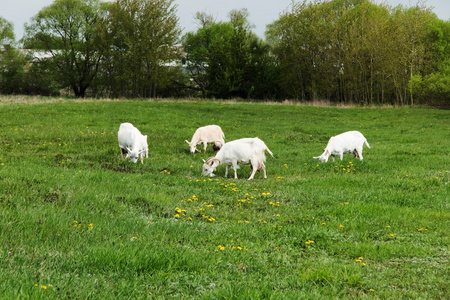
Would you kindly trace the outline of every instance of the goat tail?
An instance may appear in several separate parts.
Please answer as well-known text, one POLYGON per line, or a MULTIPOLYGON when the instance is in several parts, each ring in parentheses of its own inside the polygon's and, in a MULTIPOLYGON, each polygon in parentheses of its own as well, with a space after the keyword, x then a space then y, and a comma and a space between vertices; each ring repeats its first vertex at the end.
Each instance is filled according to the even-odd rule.
POLYGON ((266 149, 273 158, 274 158, 273 154, 267 146, 266 147, 265 151, 266 149))
POLYGON ((366 139, 365 142, 364 142, 367 147, 370 148, 371 148, 366 139))

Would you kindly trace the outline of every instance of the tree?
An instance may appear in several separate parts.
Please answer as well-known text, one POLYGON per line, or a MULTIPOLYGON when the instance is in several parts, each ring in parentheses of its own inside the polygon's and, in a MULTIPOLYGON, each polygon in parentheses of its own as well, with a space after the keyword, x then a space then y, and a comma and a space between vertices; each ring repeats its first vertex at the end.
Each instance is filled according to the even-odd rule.
POLYGON ((54 77, 61 87, 71 87, 72 90, 76 97, 85 97, 86 91, 89 87, 97 74, 98 69, 102 56, 96 43, 96 36, 98 23, 105 11, 98 0, 55 0, 55 2, 49 6, 42 9, 36 16, 32 18, 31 24, 25 26, 25 31, 24 44, 26 48, 42 51, 50 56, 41 59, 41 63, 47 67, 48 72, 52 73, 54 77))
POLYGON ((251 31, 251 27, 247 20, 249 14, 244 10, 232 10, 229 14, 230 22, 215 22, 209 17, 202 13, 196 14, 202 27, 195 32, 190 32, 185 35, 182 42, 186 55, 187 67, 192 79, 201 91, 204 97, 231 98, 235 97, 261 99, 275 96, 279 90, 278 85, 274 84, 276 76, 276 67, 275 62, 270 55, 270 47, 265 43, 257 38, 251 31))
POLYGON ((425 40, 428 25, 432 19, 429 9, 419 6, 406 9, 400 6, 393 8, 383 4, 377 5, 368 0, 333 0, 328 2, 318 0, 311 2, 305 0, 301 3, 293 4, 291 11, 286 13, 268 27, 267 35, 281 69, 282 86, 291 97, 304 100, 325 99, 335 102, 346 102, 366 104, 377 103, 414 104, 414 86, 409 83, 412 77, 436 65, 427 59, 427 55, 438 57, 440 46, 432 49, 425 40))
POLYGON ((109 87, 108 93, 114 96, 149 97, 155 95, 157 89, 164 89, 171 84, 179 68, 171 66, 173 62, 179 61, 181 57, 180 50, 176 45, 181 31, 178 25, 178 19, 176 15, 176 7, 171 0, 118 0, 109 7, 108 15, 101 26, 101 38, 105 54, 105 58, 102 65, 102 83, 109 87))
POLYGON ((15 37, 13 29, 13 24, 5 19, 1 17, 0 18, 0 48, 2 48, 6 46, 10 46, 14 43, 15 39, 15 37))

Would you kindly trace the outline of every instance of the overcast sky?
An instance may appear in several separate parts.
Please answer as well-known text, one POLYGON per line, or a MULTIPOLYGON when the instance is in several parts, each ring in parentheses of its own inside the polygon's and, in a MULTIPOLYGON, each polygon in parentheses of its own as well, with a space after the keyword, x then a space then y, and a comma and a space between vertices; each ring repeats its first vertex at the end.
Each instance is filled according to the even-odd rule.
MULTIPOLYGON (((184 32, 195 31, 198 25, 195 21, 195 13, 200 11, 212 15, 216 21, 227 21, 229 12, 234 9, 238 9, 247 8, 249 15, 249 22, 254 25, 253 31, 260 37, 264 39, 264 33, 267 25, 278 19, 280 14, 289 9, 293 0, 190 0, 175 0, 174 2, 178 7, 179 24, 184 32)), ((35 16, 42 8, 53 3, 55 0, 0 0, 0 16, 14 24, 14 29, 17 41, 22 38, 24 29, 24 23, 29 23, 31 17, 35 16)), ((432 7, 437 16, 441 19, 446 21, 450 20, 450 0, 373 0, 374 3, 386 3, 392 6, 396 6, 400 4, 407 7, 413 6, 420 2, 427 7, 432 7)), ((303 0, 295 0, 298 2, 303 0)))

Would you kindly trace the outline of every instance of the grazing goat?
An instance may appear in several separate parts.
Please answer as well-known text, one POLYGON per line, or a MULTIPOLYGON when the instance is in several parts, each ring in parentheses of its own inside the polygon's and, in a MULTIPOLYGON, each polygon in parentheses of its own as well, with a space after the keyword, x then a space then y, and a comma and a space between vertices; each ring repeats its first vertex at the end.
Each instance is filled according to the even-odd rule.
POLYGON ((193 153, 196 151, 200 152, 196 147, 197 145, 202 144, 204 145, 204 151, 206 151, 207 145, 208 143, 213 144, 213 150, 219 150, 225 143, 224 138, 225 138, 224 134, 222 130, 219 126, 215 125, 209 125, 207 126, 201 127, 196 130, 190 142, 186 140, 185 142, 190 146, 190 152, 193 153))
POLYGON ((264 162, 265 162, 265 151, 267 150, 273 158, 273 154, 262 140, 258 138, 244 138, 242 139, 236 140, 225 143, 221 149, 217 152, 216 156, 208 158, 204 163, 203 168, 203 175, 208 176, 214 176, 213 172, 214 172, 218 165, 226 164, 225 177, 227 177, 229 168, 231 165, 234 170, 234 178, 238 179, 237 174, 238 164, 251 164, 252 172, 248 180, 252 180, 256 172, 262 168, 264 177, 267 178, 264 162))
POLYGON ((323 153, 319 156, 314 157, 312 158, 318 159, 322 162, 327 162, 330 155, 332 156, 333 161, 335 160, 334 156, 339 156, 342 161, 343 159, 343 153, 354 153, 355 157, 359 157, 360 160, 363 160, 362 152, 364 143, 369 149, 370 147, 366 138, 358 131, 349 131, 344 133, 331 137, 323 153))
POLYGON ((119 148, 121 149, 121 154, 123 158, 129 158, 132 162, 136 163, 138 158, 141 157, 141 163, 143 163, 144 155, 148 159, 148 150, 147 135, 142 135, 140 131, 130 123, 122 123, 119 128, 118 135, 119 148))

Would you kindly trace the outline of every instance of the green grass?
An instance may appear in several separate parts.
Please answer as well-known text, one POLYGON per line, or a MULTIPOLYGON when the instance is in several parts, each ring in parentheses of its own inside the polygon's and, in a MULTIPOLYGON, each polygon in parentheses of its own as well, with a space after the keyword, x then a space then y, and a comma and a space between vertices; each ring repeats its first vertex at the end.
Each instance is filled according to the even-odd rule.
POLYGON ((414 108, 344 108, 214 102, 186 102, 108 101, 88 102, 43 98, 26 105, 0 99, 0 171, 0 295, 2 299, 46 299, 50 298, 93 299, 128 298, 165 299, 324 299, 329 298, 442 299, 448 296, 449 254, 449 171, 450 124, 448 111, 414 108), (247 181, 251 168, 244 165, 238 172, 239 179, 224 178, 224 166, 219 166, 213 179, 201 176, 202 160, 215 154, 209 146, 207 153, 190 154, 185 139, 190 139, 196 128, 208 124, 219 124, 225 132, 226 140, 257 136, 264 140, 276 157, 266 157, 267 180, 258 172, 253 181, 247 181), (344 161, 321 163, 311 157, 321 154, 330 136, 349 130, 360 130, 373 148, 364 148, 362 162, 344 154, 344 161), (149 137, 149 158, 142 164, 121 160, 117 140, 119 123, 130 121, 149 137))

